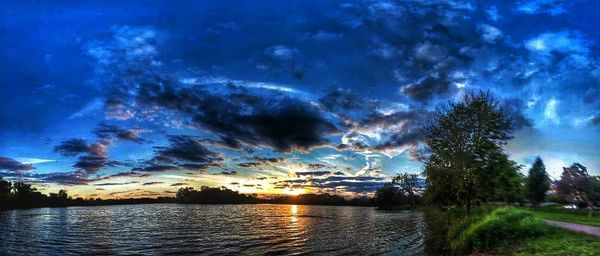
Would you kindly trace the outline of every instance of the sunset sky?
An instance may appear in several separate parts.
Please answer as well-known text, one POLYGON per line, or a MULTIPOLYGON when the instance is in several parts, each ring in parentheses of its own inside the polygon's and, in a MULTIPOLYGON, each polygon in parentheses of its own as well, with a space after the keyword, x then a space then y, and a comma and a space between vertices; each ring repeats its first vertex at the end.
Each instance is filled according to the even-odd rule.
POLYGON ((438 105, 461 99, 466 91, 490 91, 515 119, 515 138, 505 147, 511 158, 528 168, 538 154, 542 157, 551 176, 558 179, 563 167, 578 161, 598 176, 600 169, 600 34, 600 1, 525 0, 519 1, 245 1, 77 1, 11 1, 0 8, 0 177, 30 182, 45 193, 65 188, 74 196, 106 198, 172 196, 179 187, 224 186, 241 192, 263 194, 326 192, 349 196, 373 192, 397 172, 421 173, 423 167, 414 157, 422 145, 421 127, 438 105))

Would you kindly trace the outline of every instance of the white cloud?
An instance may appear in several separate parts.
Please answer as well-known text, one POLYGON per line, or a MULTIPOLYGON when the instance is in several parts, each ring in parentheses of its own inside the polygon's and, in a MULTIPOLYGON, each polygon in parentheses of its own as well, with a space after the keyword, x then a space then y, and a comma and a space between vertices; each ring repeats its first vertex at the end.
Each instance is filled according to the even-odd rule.
POLYGON ((24 164, 39 164, 43 163, 56 162, 56 160, 46 159, 34 158, 24 157, 22 158, 14 158, 15 160, 20 162, 24 164))
POLYGON ((265 54, 276 60, 285 61, 293 60, 294 59, 299 56, 299 51, 295 48, 288 47, 283 45, 275 45, 264 50, 265 54))
POLYGON ((499 39, 504 34, 499 29, 490 25, 484 24, 478 26, 478 30, 482 33, 482 40, 489 43, 495 43, 497 39, 499 39))
POLYGON ((548 101, 544 110, 544 118, 547 120, 551 121, 556 124, 559 124, 560 122, 559 115, 558 117, 557 110, 557 106, 559 102, 555 99, 554 98, 548 101))
POLYGON ((491 6, 485 10, 486 13, 489 19, 493 21, 496 21, 501 17, 500 14, 499 14, 496 6, 491 6))
POLYGON ((562 31, 558 32, 553 32, 543 33, 526 41, 524 46, 531 51, 540 54, 547 55, 553 52, 570 53, 585 54, 589 53, 589 48, 590 42, 582 38, 582 36, 577 33, 566 31, 562 31))
POLYGON ((82 117, 88 115, 101 109, 103 105, 103 101, 101 98, 97 97, 92 100, 85 105, 78 111, 69 116, 68 119, 69 120, 82 117))
POLYGON ((191 77, 181 78, 180 82, 187 85, 208 85, 213 84, 218 85, 227 86, 231 85, 244 87, 249 88, 272 90, 280 91, 288 93, 304 93, 300 91, 293 88, 274 83, 240 80, 230 79, 225 77, 219 76, 204 76, 202 77, 191 77))
POLYGON ((551 15, 558 15, 567 11, 564 6, 564 2, 568 2, 569 1, 555 0, 527 0, 525 1, 519 1, 517 4, 517 11, 528 14, 532 14, 547 13, 551 15))

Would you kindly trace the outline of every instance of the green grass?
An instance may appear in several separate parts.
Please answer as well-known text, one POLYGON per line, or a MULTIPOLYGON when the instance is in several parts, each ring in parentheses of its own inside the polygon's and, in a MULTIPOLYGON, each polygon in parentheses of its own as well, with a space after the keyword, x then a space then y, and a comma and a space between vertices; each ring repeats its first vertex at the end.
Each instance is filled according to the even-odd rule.
POLYGON ((509 249, 510 254, 519 255, 598 255, 600 252, 600 238, 584 234, 573 232, 558 228, 549 227, 548 232, 539 237, 526 239, 520 242, 516 248, 503 247, 500 251, 509 249))
POLYGON ((600 251, 600 238, 594 236, 573 232, 563 229, 552 227, 544 223, 542 219, 553 219, 565 221, 577 220, 584 225, 594 221, 586 220, 587 216, 583 213, 566 212, 561 209, 538 209, 511 207, 495 207, 486 206, 475 208, 470 218, 465 218, 451 210, 445 213, 452 223, 448 231, 449 249, 451 253, 456 255, 477 252, 506 255, 598 255, 600 251))
POLYGON ((450 246, 451 251, 455 254, 462 254, 471 251, 493 251, 499 247, 504 247, 512 245, 526 239, 538 237, 547 233, 549 228, 543 221, 527 211, 511 207, 501 207, 487 213, 479 214, 474 214, 469 218, 463 220, 456 223, 450 228, 449 235, 451 241, 450 246))
POLYGON ((595 212, 591 219, 588 215, 587 211, 583 210, 566 209, 558 207, 544 207, 540 208, 526 208, 531 212, 537 217, 544 219, 559 221, 575 223, 579 224, 595 226, 600 226, 600 212, 595 212))

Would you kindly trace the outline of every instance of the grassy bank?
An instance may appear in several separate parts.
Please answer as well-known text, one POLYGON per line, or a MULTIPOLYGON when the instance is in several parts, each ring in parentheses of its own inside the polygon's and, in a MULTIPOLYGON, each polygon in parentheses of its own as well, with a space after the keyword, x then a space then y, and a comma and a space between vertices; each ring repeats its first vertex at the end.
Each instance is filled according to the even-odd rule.
POLYGON ((548 226, 543 221, 536 211, 514 207, 503 207, 484 206, 474 209, 470 217, 466 218, 460 209, 450 209, 443 212, 434 213, 433 218, 437 223, 434 232, 445 234, 446 242, 438 246, 438 253, 461 255, 472 253, 478 253, 510 255, 596 255, 600 250, 600 238, 548 226), (438 215, 443 214, 443 219, 438 215), (445 230, 440 228, 446 226, 445 230))
POLYGON ((551 206, 553 207, 530 208, 524 208, 530 211, 537 217, 544 219, 568 222, 586 225, 595 226, 600 226, 600 213, 596 212, 592 217, 588 217, 588 213, 586 210, 570 209, 565 209, 559 206, 551 206))

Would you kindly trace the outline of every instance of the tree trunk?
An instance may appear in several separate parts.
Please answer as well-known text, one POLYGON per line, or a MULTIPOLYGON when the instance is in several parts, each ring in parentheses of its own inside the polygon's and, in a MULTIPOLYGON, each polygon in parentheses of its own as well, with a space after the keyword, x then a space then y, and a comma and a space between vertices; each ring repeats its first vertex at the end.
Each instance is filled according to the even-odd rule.
POLYGON ((584 198, 588 207, 589 211, 588 212, 588 216, 590 219, 593 215, 593 205, 590 201, 587 196, 584 195, 584 198))

